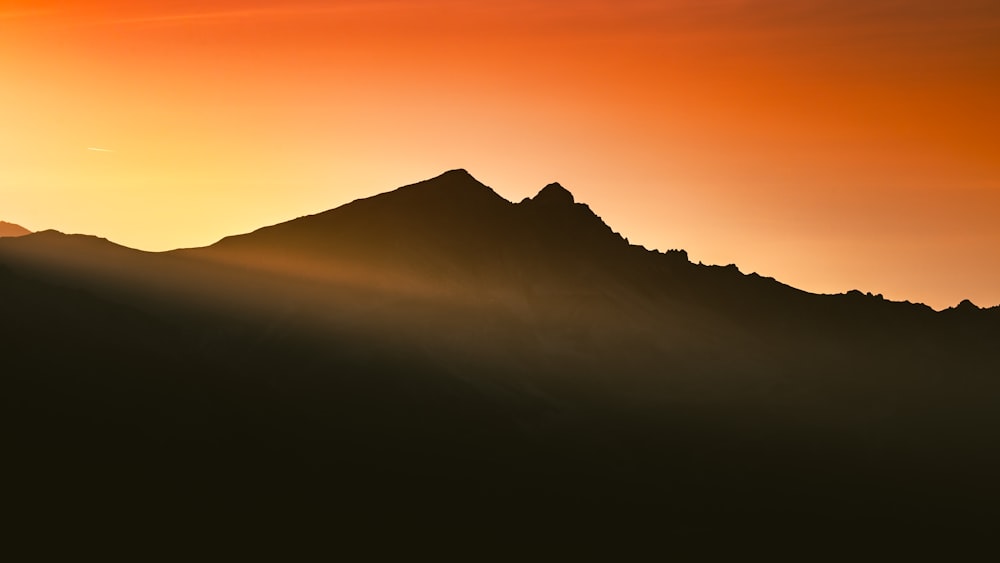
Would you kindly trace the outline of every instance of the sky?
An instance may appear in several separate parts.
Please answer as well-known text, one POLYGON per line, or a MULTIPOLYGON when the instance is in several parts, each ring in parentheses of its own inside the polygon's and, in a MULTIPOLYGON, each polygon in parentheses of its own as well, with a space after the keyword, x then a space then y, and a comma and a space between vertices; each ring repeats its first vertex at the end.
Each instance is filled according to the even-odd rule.
POLYGON ((944 309, 967 297, 980 306, 1000 305, 1000 23, 1000 4, 993 0, 615 0, 473 2, 452 0, 187 0, 136 2, 129 0, 0 0, 0 218, 29 228, 91 234, 146 251, 198 246, 462 168, 515 202, 556 180, 632 242, 656 249, 685 248, 694 262, 730 264, 816 293, 840 293, 854 288, 944 309))

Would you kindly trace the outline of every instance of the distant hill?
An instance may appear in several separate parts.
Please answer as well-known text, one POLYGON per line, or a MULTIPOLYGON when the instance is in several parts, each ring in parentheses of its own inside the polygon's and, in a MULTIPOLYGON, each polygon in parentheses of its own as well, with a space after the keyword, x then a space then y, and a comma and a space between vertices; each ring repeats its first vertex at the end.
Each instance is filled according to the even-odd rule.
POLYGON ((5 326, 16 327, 2 338, 5 412, 18 430, 5 451, 31 508, 99 506, 116 513, 170 521, 204 518, 213 526, 266 521, 271 528, 327 524, 334 513, 367 530, 390 535, 414 529, 433 539, 436 530, 506 530, 513 521, 575 538, 589 526, 706 539, 721 533, 761 539, 781 529, 782 541, 814 542, 832 529, 843 542, 856 533, 904 534, 992 528, 1000 519, 1000 490, 993 484, 1000 467, 1000 357, 1000 308, 982 309, 967 301, 945 311, 857 292, 817 296, 735 267, 692 264, 683 250, 656 252, 631 244, 558 183, 518 203, 508 201, 461 169, 428 180, 199 248, 162 253, 140 252, 96 238, 48 231, 0 241, 0 288, 5 326))
POLYGON ((31 233, 32 232, 18 225, 1 221, 0 222, 0 237, 20 237, 31 233))

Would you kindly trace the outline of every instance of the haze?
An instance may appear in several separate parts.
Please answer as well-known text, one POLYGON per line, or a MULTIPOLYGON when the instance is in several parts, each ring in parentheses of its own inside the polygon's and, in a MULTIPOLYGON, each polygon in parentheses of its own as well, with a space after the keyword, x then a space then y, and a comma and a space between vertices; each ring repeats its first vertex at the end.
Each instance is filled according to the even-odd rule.
POLYGON ((443 0, 425 2, 189 1, 165 3, 36 1, 12 0, 0 9, 0 219, 38 230, 49 228, 100 235, 129 246, 152 250, 205 245, 227 236, 322 210, 455 167, 465 167, 515 201, 558 179, 630 240, 654 248, 685 248, 695 262, 735 264, 812 292, 840 292, 855 288, 944 308, 966 297, 983 306, 1000 304, 1000 230, 994 218, 1000 202, 1000 22, 1000 5, 987 1, 849 1, 586 2, 516 1, 494 6, 443 0))

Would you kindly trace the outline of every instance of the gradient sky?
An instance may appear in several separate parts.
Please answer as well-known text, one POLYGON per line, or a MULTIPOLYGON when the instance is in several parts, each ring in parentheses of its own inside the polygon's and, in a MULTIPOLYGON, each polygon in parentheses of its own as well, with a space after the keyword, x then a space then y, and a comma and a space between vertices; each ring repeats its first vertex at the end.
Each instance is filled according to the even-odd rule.
POLYGON ((214 0, 145 2, 127 0, 0 0, 0 218, 31 228, 95 234, 137 248, 156 250, 209 244, 222 237, 319 211, 461 167, 515 202, 559 180, 632 242, 659 249, 686 248, 694 261, 740 266, 814 292, 841 292, 854 288, 944 308, 966 297, 983 306, 1000 304, 1000 5, 996 0, 669 0, 460 2, 455 0, 405 1, 214 0))

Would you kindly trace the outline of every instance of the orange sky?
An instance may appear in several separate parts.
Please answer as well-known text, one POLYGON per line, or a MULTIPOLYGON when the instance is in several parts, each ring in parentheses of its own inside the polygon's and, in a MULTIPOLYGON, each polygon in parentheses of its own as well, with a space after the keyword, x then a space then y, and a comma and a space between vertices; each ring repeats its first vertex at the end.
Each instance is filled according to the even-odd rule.
POLYGON ((855 288, 946 308, 967 297, 982 306, 1000 303, 1000 61, 1000 5, 994 0, 673 0, 460 2, 456 1, 181 0, 173 2, 0 0, 0 218, 26 226, 99 235, 129 246, 155 250, 200 245, 463 167, 509 199, 517 200, 559 180, 633 242, 652 248, 687 248, 693 261, 737 265, 815 292, 840 292, 855 288))

